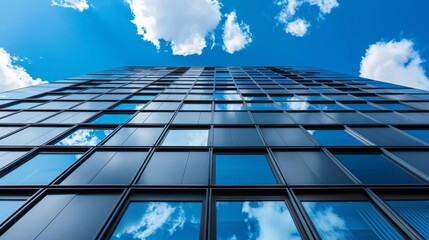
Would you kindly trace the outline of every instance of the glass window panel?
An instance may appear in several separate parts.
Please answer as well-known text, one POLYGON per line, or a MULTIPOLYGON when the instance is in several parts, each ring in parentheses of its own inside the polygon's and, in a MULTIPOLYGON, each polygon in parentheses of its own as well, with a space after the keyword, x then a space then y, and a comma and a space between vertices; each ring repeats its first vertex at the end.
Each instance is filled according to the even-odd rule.
POLYGON ((184 110, 211 110, 211 104, 192 104, 187 103, 183 104, 183 105, 181 109, 184 110))
POLYGON ((145 103, 141 102, 137 102, 139 103, 122 103, 118 105, 113 109, 115 110, 138 110, 142 109, 145 105, 145 103))
POLYGON ((429 143, 429 129, 403 129, 401 130, 411 135, 428 143, 429 143))
POLYGON ((58 154, 49 153, 45 154, 39 154, 20 165, 16 168, 7 173, 0 178, 0 185, 29 185, 48 184, 56 178, 60 174, 77 160, 81 155, 79 154, 58 154))
POLYGON ((167 124, 173 116, 174 112, 139 112, 130 122, 130 123, 155 124, 167 124))
POLYGON ((330 159, 323 152, 311 151, 296 152, 294 151, 275 151, 274 153, 275 159, 285 179, 288 184, 302 184, 306 185, 329 184, 354 184, 350 178, 330 159))
POLYGON ((181 102, 152 102, 146 106, 145 110, 175 110, 179 107, 180 103, 181 102))
POLYGON ((65 131, 69 128, 65 127, 29 127, 11 135, 0 140, 0 145, 22 145, 33 146, 42 145, 65 131))
POLYGON ((96 145, 106 138, 113 130, 111 129, 79 129, 77 130, 55 144, 55 145, 60 146, 94 146, 96 145))
POLYGON ((345 130, 335 129, 307 129, 308 132, 321 144, 325 146, 365 146, 365 144, 351 135, 345 130))
POLYGON ((96 124, 121 124, 125 123, 132 114, 103 114, 91 122, 91 123, 96 124))
POLYGON ((177 239, 196 240, 200 239, 200 230, 202 211, 202 202, 134 202, 130 202, 130 203, 110 239, 113 240, 125 239, 132 240, 138 240, 145 239, 150 240, 163 239, 177 239))
POLYGON ((29 109, 42 103, 40 102, 21 102, 4 108, 5 109, 16 109, 18 110, 23 109, 29 109))
POLYGON ((178 112, 173 121, 174 124, 211 124, 211 122, 212 112, 178 112))
POLYGON ((157 140, 162 132, 163 128, 139 128, 123 127, 110 138, 104 145, 107 146, 152 146, 157 140))
POLYGON ((164 146, 207 146, 208 142, 209 130, 198 130, 172 129, 168 131, 167 135, 163 141, 161 145, 164 146))
POLYGON ((399 201, 385 201, 396 212, 410 225, 421 235, 426 239, 429 239, 429 200, 403 200, 399 201))
POLYGON ((251 110, 278 110, 278 107, 273 103, 247 103, 248 108, 251 110))
POLYGON ((261 128, 263 135, 267 145, 272 146, 315 146, 316 144, 311 141, 310 137, 307 136, 304 131, 298 128, 261 128))
POLYGON ((36 123, 56 113, 57 112, 20 112, 10 116, 0 119, 0 123, 36 123))
POLYGON ((109 108, 109 107, 115 103, 116 102, 86 102, 84 103, 79 105, 73 108, 73 109, 86 110, 100 110, 109 108))
POLYGON ((215 96, 215 100, 231 101, 236 100, 241 100, 241 98, 239 94, 228 94, 216 93, 215 96))
POLYGON ((2 222, 13 213, 26 202, 25 201, 24 199, 9 199, 12 197, 8 197, 8 199, 0 199, 0 210, 1 208, 0 215, 0 223, 2 222))
POLYGON ((378 103, 378 105, 384 108, 391 110, 412 110, 414 109, 407 106, 397 103, 378 103))
POLYGON ((36 108, 33 109, 42 109, 40 110, 50 109, 59 110, 68 109, 82 102, 72 101, 51 101, 53 102, 49 102, 36 107, 36 108))
POLYGON ((335 157, 348 169, 364 184, 423 184, 422 182, 389 160, 381 154, 335 154, 335 157))
POLYGON ((263 146, 262 141, 256 129, 257 128, 214 128, 214 145, 217 146, 263 146))
POLYGON ((408 164, 415 168, 414 172, 415 171, 418 171, 424 173, 422 174, 426 174, 429 179, 429 151, 391 151, 393 154, 397 156, 408 164))
POLYGON ((380 110, 380 109, 371 104, 365 103, 342 103, 346 106, 352 109, 357 110, 380 110))
POLYGON ((70 124, 74 124, 83 122, 97 113, 95 112, 89 112, 85 111, 85 112, 78 111, 76 112, 63 112, 58 114, 43 121, 42 123, 57 123, 70 124))
POLYGON ((234 103, 224 104, 216 103, 215 106, 215 110, 226 110, 230 111, 239 110, 245 110, 244 104, 238 103, 234 103))
POLYGON ((382 127, 376 128, 353 128, 351 129, 364 137, 373 143, 379 146, 422 146, 423 144, 417 141, 394 129, 386 127, 382 127))
POLYGON ((345 108, 337 104, 333 103, 312 103, 312 107, 313 106, 320 110, 345 110, 345 108))
POLYGON ((289 101, 287 102, 278 102, 278 103, 282 109, 287 110, 314 110, 316 109, 307 102, 305 101, 289 101))
POLYGON ((314 125, 323 124, 335 124, 335 121, 324 114, 320 112, 288 112, 289 116, 295 121, 300 124, 310 124, 314 125))
POLYGON ((396 239, 404 239, 377 211, 369 202, 363 201, 338 201, 336 202, 304 202, 302 203, 304 207, 322 239, 383 239, 387 240, 396 239))
POLYGON ((0 127, 0 137, 6 135, 15 131, 19 129, 21 127, 0 127))
POLYGON ((246 112, 235 112, 230 111, 226 112, 214 112, 214 124, 252 124, 252 122, 248 113, 246 112))
POLYGON ((215 161, 216 174, 215 178, 216 184, 235 185, 269 184, 276 184, 277 182, 272 172, 271 168, 265 155, 263 154, 217 154, 215 157, 215 161))
POLYGON ((216 201, 216 239, 221 240, 256 239, 282 240, 286 239, 291 240, 296 240, 301 239, 300 235, 294 222, 287 206, 284 201, 247 201, 243 202, 239 201, 216 201))
POLYGON ((358 112, 326 112, 325 114, 336 121, 341 124, 376 124, 378 123, 358 112))
POLYGON ((294 124, 295 122, 290 118, 288 114, 279 112, 270 112, 264 113, 252 112, 253 117, 254 117, 257 124, 294 124))
POLYGON ((14 161, 19 158, 23 156, 26 152, 7 151, 6 151, 0 151, 0 168, 2 168, 6 166, 14 161))
POLYGON ((132 96, 129 100, 136 100, 145 101, 149 101, 155 98, 155 95, 136 95, 132 96))

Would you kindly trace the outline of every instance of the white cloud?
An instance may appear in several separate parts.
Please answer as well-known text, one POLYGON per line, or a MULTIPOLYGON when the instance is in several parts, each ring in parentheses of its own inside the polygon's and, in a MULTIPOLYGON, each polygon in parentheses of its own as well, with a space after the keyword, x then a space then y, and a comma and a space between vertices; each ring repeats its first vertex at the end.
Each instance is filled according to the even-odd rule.
POLYGON ((417 51, 413 47, 414 43, 410 40, 406 39, 399 40, 401 41, 378 42, 369 46, 360 64, 360 76, 366 78, 378 80, 385 82, 422 89, 429 90, 429 81, 421 64, 423 61, 417 51))
POLYGON ((311 25, 306 20, 302 19, 298 19, 294 21, 287 23, 287 25, 285 29, 286 33, 289 33, 294 36, 298 37, 302 37, 306 35, 308 29, 311 25))
POLYGON ((162 39, 170 44, 173 55, 183 55, 183 56, 196 54, 201 55, 203 50, 206 46, 206 38, 217 26, 221 18, 220 7, 218 0, 182 0, 178 1, 162 0, 127 0, 135 19, 131 20, 137 26, 137 34, 142 36, 143 40, 148 41, 155 45, 159 51, 162 39))
POLYGON ((237 51, 239 51, 245 48, 245 46, 252 42, 252 37, 249 26, 243 22, 239 23, 237 21, 237 16, 235 11, 233 11, 225 16, 227 17, 223 30, 223 41, 224 45, 223 49, 227 52, 231 54, 237 51))
POLYGON ((66 8, 70 8, 80 11, 78 12, 82 12, 90 7, 87 1, 85 0, 52 0, 52 6, 57 6, 66 8))
POLYGON ((337 0, 280 0, 275 3, 282 8, 276 19, 282 24, 286 27, 284 28, 285 32, 297 37, 302 37, 306 35, 308 29, 311 25, 308 21, 302 18, 296 16, 298 11, 301 6, 307 4, 311 6, 317 6, 319 10, 319 17, 323 18, 325 14, 329 14, 333 8, 340 6, 337 0))
POLYGON ((27 72, 23 67, 15 65, 13 64, 17 61, 22 61, 21 59, 15 56, 11 56, 7 51, 0 47, 0 92, 28 86, 35 85, 42 83, 46 83, 46 81, 43 81, 39 78, 33 79, 27 72))

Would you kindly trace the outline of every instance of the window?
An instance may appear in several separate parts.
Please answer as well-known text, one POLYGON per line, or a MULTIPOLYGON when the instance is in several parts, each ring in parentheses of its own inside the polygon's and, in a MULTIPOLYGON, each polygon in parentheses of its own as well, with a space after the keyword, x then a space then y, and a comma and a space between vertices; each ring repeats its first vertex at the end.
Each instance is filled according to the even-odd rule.
POLYGON ((79 112, 63 112, 58 114, 43 121, 42 123, 54 123, 63 124, 74 124, 83 122, 87 119, 93 116, 97 112, 86 112, 88 111, 83 112, 77 111, 79 112))
POLYGON ((82 155, 78 154, 66 154, 68 153, 61 154, 45 153, 47 154, 41 153, 8 172, 0 178, 0 185, 28 185, 30 184, 35 185, 48 184, 56 178, 60 174, 66 169, 74 163, 82 155))
POLYGON ((96 124, 121 124, 125 123, 132 114, 102 114, 102 115, 95 119, 96 120, 91 121, 91 123, 96 124))
POLYGON ((358 112, 325 112, 325 114, 329 117, 333 119, 337 122, 341 124, 374 124, 378 123, 358 112))
POLYGON ((215 100, 231 101, 236 100, 241 100, 241 98, 239 94, 228 94, 220 93, 216 93, 215 96, 215 100))
POLYGON ((2 168, 13 162, 17 159, 23 156, 26 152, 24 152, 18 151, 20 152, 14 151, 0 151, 0 168, 2 168))
POLYGON ((351 129, 364 137, 373 143, 379 146, 422 146, 423 144, 415 140, 410 138, 398 131, 394 129, 387 127, 379 127, 377 128, 374 127, 370 128, 353 128, 351 129))
POLYGON ((179 107, 180 103, 181 102, 152 102, 146 106, 145 110, 168 110, 173 111, 177 109, 179 107))
POLYGON ((51 110, 49 109, 55 110, 59 110, 68 109, 73 107, 82 102, 74 101, 52 101, 38 106, 35 108, 33 109, 46 110, 51 110))
POLYGON ((261 128, 263 135, 267 145, 272 146, 315 146, 316 144, 311 141, 310 137, 307 136, 305 132, 298 128, 261 128))
POLYGON ((289 101, 287 102, 278 102, 278 103, 282 109, 287 110, 314 110, 316 109, 307 102, 305 101, 289 101))
POLYGON ((157 140, 162 132, 163 128, 139 128, 123 127, 110 138, 104 145, 107 146, 152 146, 157 140))
POLYGON ((391 110, 412 110, 414 109, 407 106, 397 103, 378 103, 378 105, 384 108, 391 110))
POLYGON ((374 110, 380 110, 380 109, 371 104, 367 103, 342 103, 346 106, 352 109, 357 110, 367 110, 365 111, 374 110))
POLYGON ((93 101, 94 102, 89 101, 81 104, 73 108, 73 109, 80 110, 101 110, 109 108, 109 107, 115 103, 116 102, 104 102, 106 101, 101 102, 97 102, 93 101))
POLYGON ((167 124, 173 116, 174 112, 140 112, 128 123, 147 124, 167 124))
POLYGON ((61 239, 65 240, 74 239, 94 239, 97 235, 113 211, 121 196, 119 193, 105 193, 101 194, 85 193, 76 194, 72 193, 56 193, 46 195, 19 218, 12 226, 5 230, 1 237, 5 239, 61 239))
POLYGON ((229 111, 227 112, 214 112, 214 124, 235 124, 233 125, 242 124, 252 124, 252 122, 248 113, 246 112, 235 112, 229 111))
POLYGON ((307 185, 330 184, 354 184, 348 176, 330 159, 323 152, 313 151, 304 151, 300 152, 290 151, 275 151, 274 154, 275 159, 287 183, 292 185, 309 184, 307 185))
POLYGON ((427 143, 429 143, 429 129, 403 129, 401 130, 413 136, 426 142, 427 143))
POLYGON ((94 99, 95 100, 120 100, 128 96, 128 94, 104 94, 102 95, 101 95, 94 99))
POLYGON ((154 99, 155 97, 155 95, 135 95, 133 96, 128 100, 148 101, 150 101, 154 99))
POLYGON ((340 129, 307 129, 308 132, 321 144, 325 146, 365 146, 365 144, 360 140, 359 140, 351 135, 348 130, 340 129))
POLYGON ((211 104, 208 103, 204 104, 198 104, 186 103, 182 106, 181 110, 211 110, 211 104))
POLYGON ((404 239, 401 235, 385 220, 369 202, 365 201, 347 201, 325 202, 320 201, 314 202, 307 201, 302 203, 308 215, 312 221, 319 234, 322 239, 391 239, 404 239))
POLYGON ((278 240, 291 239, 295 240, 302 239, 295 225, 286 203, 283 201, 216 201, 216 239, 223 239, 227 240, 238 239, 261 239, 278 240))
POLYGON ((277 182, 272 172, 271 168, 265 155, 263 154, 217 154, 215 157, 215 178, 216 184, 233 185, 242 185, 265 184, 276 184, 277 182))
POLYGON ((348 169, 364 184, 422 184, 422 182, 389 160, 381 154, 335 154, 335 157, 348 169))
POLYGON ((416 171, 420 172, 424 174, 429 178, 429 151, 392 151, 390 152, 397 156, 408 164, 415 168, 414 171, 416 171))
POLYGON ((333 103, 312 103, 312 105, 316 108, 320 110, 345 110, 345 108, 340 105, 333 103))
POLYGON ((191 184, 206 185, 208 184, 209 162, 209 152, 199 152, 195 151, 189 152, 158 152, 160 151, 154 153, 154 154, 149 161, 142 175, 138 181, 139 184, 160 185, 183 184, 191 184))
POLYGON ((129 204, 125 212, 110 239, 112 240, 127 239, 131 240, 150 239, 177 239, 196 240, 200 239, 200 230, 202 211, 202 202, 181 202, 177 201, 167 202, 142 202, 132 201, 129 204))
POLYGON ((262 141, 258 133, 255 128, 214 128, 214 145, 217 146, 263 146, 262 141))
POLYGON ((429 228, 428 230, 429 222, 429 216, 427 213, 429 210, 429 200, 407 200, 395 201, 386 201, 386 203, 406 221, 410 225, 421 235, 426 239, 429 239, 429 228))
POLYGON ((328 117, 324 114, 320 112, 289 112, 289 116, 295 121, 300 124, 310 124, 314 125, 323 124, 335 124, 335 121, 328 117))
POLYGON ((147 155, 147 152, 137 152, 133 151, 117 152, 113 152, 97 151, 86 160, 63 181, 62 180, 61 185, 78 184, 130 184, 145 159, 147 155))
POLYGON ((55 114, 57 112, 40 112, 36 111, 38 112, 19 112, 10 116, 0 119, 0 123, 35 123, 40 121, 55 114))
POLYGON ((178 112, 173 121, 174 124, 211 124, 211 120, 212 112, 178 112))
POLYGON ((248 108, 251 110, 278 110, 278 107, 273 103, 247 103, 248 108))
POLYGON ((42 103, 43 102, 19 102, 17 103, 12 105, 4 108, 5 109, 15 109, 19 110, 24 109, 29 109, 34 107, 42 103))
POLYGON ((257 124, 294 124, 295 122, 290 118, 288 114, 284 113, 272 113, 274 112, 261 113, 253 112, 252 114, 257 124))
POLYGON ((178 129, 170 129, 168 132, 161 145, 164 146, 207 146, 208 142, 209 130, 198 130, 178 129))
POLYGON ((0 215, 0 223, 2 223, 5 219, 11 215, 19 208, 25 203, 25 199, 21 198, 23 197, 3 196, 5 198, 0 198, 0 210, 1 208, 0 215))
POLYGON ((98 144, 106 138, 113 130, 111 129, 78 129, 63 139, 57 142, 55 145, 60 146, 94 146, 98 144))
POLYGON ((28 127, 11 135, 0 140, 0 145, 22 145, 33 146, 42 145, 58 135, 64 132, 69 128, 66 127, 28 127))
POLYGON ((5 135, 9 134, 19 129, 19 127, 0 127, 0 137, 4 136, 5 135))
POLYGON ((142 109, 145 105, 145 102, 137 102, 135 103, 122 103, 118 105, 113 109, 115 110, 138 110, 142 109))
POLYGON ((216 103, 215 106, 215 110, 225 110, 229 111, 240 110, 245 110, 245 108, 243 104, 241 103, 230 103, 226 104, 216 103))

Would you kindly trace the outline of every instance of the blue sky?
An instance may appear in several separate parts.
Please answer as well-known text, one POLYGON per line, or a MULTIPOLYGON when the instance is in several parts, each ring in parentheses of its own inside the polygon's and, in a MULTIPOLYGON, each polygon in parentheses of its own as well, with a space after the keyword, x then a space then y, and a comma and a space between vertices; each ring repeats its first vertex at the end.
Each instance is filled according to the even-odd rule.
POLYGON ((425 26, 429 21, 429 1, 413 0, 378 1, 372 0, 285 0, 270 1, 228 0, 181 0, 179 6, 168 8, 162 5, 177 2, 172 0, 49 0, 30 1, 26 0, 1 0, 0 5, 0 47, 3 51, 3 58, 0 51, 0 65, 6 63, 4 51, 10 56, 11 62, 0 71, 0 81, 9 81, 9 86, 20 80, 12 79, 13 75, 5 73, 10 68, 21 66, 20 71, 27 72, 32 81, 38 78, 50 81, 126 65, 302 65, 318 67, 355 75, 365 72, 362 76, 388 81, 400 74, 401 79, 390 82, 405 84, 415 81, 420 82, 410 86, 429 89, 429 82, 426 74, 429 64, 423 60, 428 59, 429 34, 425 26), (185 27, 190 24, 198 23, 195 31, 205 40, 206 47, 195 50, 196 43, 180 52, 172 50, 173 42, 188 41, 183 35, 190 36, 194 33, 185 27), (302 19, 310 26, 303 35, 302 28, 292 33, 285 30, 289 23, 302 19), (224 40, 227 19, 231 20, 229 25, 235 46, 232 54, 224 40), (363 70, 360 66, 362 59, 373 44, 374 48, 363 70), (280 12, 288 7, 293 9, 295 13, 289 13, 285 21, 279 20, 280 12), (156 29, 148 29, 147 16, 157 21, 156 29), (152 42, 137 34, 138 27, 151 36, 152 42), (89 4, 81 9, 59 6, 78 4, 89 4), (152 11, 142 11, 141 6, 151 7, 152 11), (154 44, 154 39, 160 41, 159 50, 154 44), (140 23, 130 22, 140 16, 140 23), (212 34, 216 39, 212 50, 212 34), (216 9, 206 7, 214 3, 216 9), (182 15, 173 17, 178 12, 182 15), (386 68, 386 62, 391 64, 386 68))

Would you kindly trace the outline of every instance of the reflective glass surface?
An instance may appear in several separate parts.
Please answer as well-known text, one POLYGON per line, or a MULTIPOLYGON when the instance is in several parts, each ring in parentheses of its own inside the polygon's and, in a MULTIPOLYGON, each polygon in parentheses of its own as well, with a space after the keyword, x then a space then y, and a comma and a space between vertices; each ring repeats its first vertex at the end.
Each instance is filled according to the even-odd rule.
POLYGON ((216 176, 216 184, 235 185, 264 184, 275 184, 277 183, 270 166, 265 155, 261 154, 233 154, 229 155, 225 154, 217 154, 215 160, 216 176))
POLYGON ((211 104, 183 104, 182 108, 180 109, 185 110, 211 110, 211 104))
POLYGON ((426 239, 429 239, 429 200, 402 200, 400 201, 386 201, 387 204, 392 208, 410 225, 421 235, 426 239))
POLYGON ((155 95, 136 95, 132 96, 129 100, 138 100, 149 101, 155 98, 155 95))
POLYGON ((429 129, 404 129, 406 130, 401 130, 411 135, 428 143, 429 143, 429 129))
POLYGON ((216 201, 216 239, 221 240, 236 240, 240 239, 255 240, 282 240, 286 239, 291 240, 296 240, 301 239, 300 235, 294 223, 287 206, 284 201, 247 201, 243 202, 235 201, 216 201))
POLYGON ((385 240, 398 239, 403 239, 399 233, 385 220, 369 202, 363 201, 353 201, 339 202, 304 202, 302 203, 304 207, 322 239, 381 239, 385 240))
POLYGON ((142 109, 145 105, 145 103, 122 103, 118 105, 113 109, 118 110, 138 110, 142 109))
POLYGON ((55 145, 60 146, 94 146, 98 144, 99 143, 110 134, 113 130, 111 129, 79 129, 74 132, 68 136, 56 143, 55 145))
POLYGON ((25 200, 21 199, 11 199, 7 198, 9 199, 0 199, 0 223, 2 222, 20 207, 24 204, 25 200))
POLYGON ((232 111, 237 110, 245 110, 244 105, 240 103, 221 104, 217 103, 219 104, 215 104, 215 110, 228 110, 232 111))
POLYGON ((413 110, 413 108, 397 103, 378 103, 378 105, 384 108, 391 110, 413 110))
POLYGON ((39 102, 20 102, 22 103, 18 103, 5 108, 6 109, 28 109, 38 105, 42 103, 39 102))
POLYGON ((110 239, 115 240, 123 239, 132 240, 157 240, 159 239, 196 240, 200 239, 200 227, 202 211, 202 202, 131 202, 128 206, 125 212, 110 239))
POLYGON ((341 106, 337 104, 333 103, 312 103, 313 106, 320 110, 344 110, 346 109, 341 106))
POLYGON ((278 102, 278 103, 282 109, 287 110, 314 110, 315 108, 311 106, 308 102, 304 101, 290 101, 286 102, 278 102))
POLYGON ((276 110, 278 109, 276 105, 273 103, 247 103, 248 108, 251 110, 276 110))
POLYGON ((31 184, 35 185, 42 184, 48 184, 61 173, 67 168, 75 162, 81 155, 79 154, 55 154, 47 153, 45 154, 39 154, 20 165, 16 168, 7 173, 0 178, 0 184, 5 185, 26 185, 31 184))
POLYGON ((312 130, 308 129, 307 131, 321 144, 327 146, 364 146, 365 144, 352 136, 347 131, 343 130, 328 129, 328 130, 323 129, 312 130))
POLYGON ((91 122, 91 123, 96 124, 120 124, 125 123, 132 114, 103 114, 91 122))
POLYGON ((241 98, 239 94, 226 94, 216 93, 215 96, 215 100, 230 100, 228 101, 235 100, 241 100, 241 98))
POLYGON ((335 157, 358 178, 362 182, 365 184, 422 184, 422 182, 414 177, 404 170, 383 156, 379 154, 336 154, 335 157))
POLYGON ((343 103, 343 104, 352 109, 357 110, 380 110, 380 109, 375 107, 375 106, 365 103, 343 103))
POLYGON ((207 146, 208 142, 209 130, 185 130, 173 129, 168 131, 167 135, 162 143, 162 146, 207 146))

